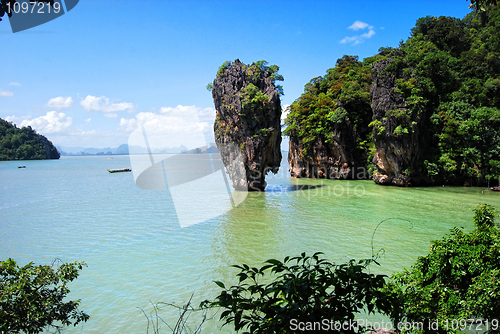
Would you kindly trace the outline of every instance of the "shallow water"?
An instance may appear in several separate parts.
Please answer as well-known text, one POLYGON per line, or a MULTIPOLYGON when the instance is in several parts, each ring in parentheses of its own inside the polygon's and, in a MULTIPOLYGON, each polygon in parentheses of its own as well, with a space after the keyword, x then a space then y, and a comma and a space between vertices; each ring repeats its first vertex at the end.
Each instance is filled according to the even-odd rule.
MULTIPOLYGON (((389 274, 411 265, 417 257, 426 254, 432 240, 440 238, 455 226, 472 229, 473 205, 488 203, 500 208, 500 193, 482 192, 482 188, 443 187, 403 188, 377 186, 371 181, 296 180, 288 177, 286 159, 277 175, 267 177, 268 187, 266 192, 249 194, 239 206, 213 219, 185 228, 180 227, 169 191, 142 190, 134 184, 133 173, 108 174, 107 169, 130 167, 129 156, 94 156, 90 157, 63 157, 59 160, 21 162, 27 169, 18 169, 19 162, 0 162, 0 259, 11 257, 20 262, 51 263, 56 257, 65 262, 84 261, 89 265, 71 285, 71 298, 82 298, 81 308, 92 316, 87 323, 63 331, 69 333, 146 333, 147 321, 141 309, 148 313, 153 310, 149 302, 185 303, 193 295, 194 305, 204 299, 213 297, 219 290, 213 281, 235 282, 233 264, 244 263, 258 265, 267 259, 322 251, 329 260, 337 262, 371 257, 372 251, 377 252, 382 249, 381 266, 372 268, 372 272, 389 274), (299 190, 303 185, 316 187, 299 190)), ((176 309, 165 307, 160 314, 170 323, 178 316, 176 309)), ((209 320, 204 333, 219 332, 217 320, 209 320)), ((217 203, 207 197, 200 205, 208 210, 217 203)))

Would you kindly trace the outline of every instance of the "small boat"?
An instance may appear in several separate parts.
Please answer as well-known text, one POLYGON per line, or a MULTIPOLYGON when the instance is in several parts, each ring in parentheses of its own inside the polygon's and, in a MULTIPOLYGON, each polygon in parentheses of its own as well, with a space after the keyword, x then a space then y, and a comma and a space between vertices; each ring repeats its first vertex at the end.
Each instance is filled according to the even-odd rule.
POLYGON ((19 168, 26 168, 26 166, 22 165, 20 166, 17 167, 19 168))
POLYGON ((116 173, 127 172, 131 172, 131 169, 129 168, 123 168, 121 169, 108 169, 107 171, 110 173, 116 173))

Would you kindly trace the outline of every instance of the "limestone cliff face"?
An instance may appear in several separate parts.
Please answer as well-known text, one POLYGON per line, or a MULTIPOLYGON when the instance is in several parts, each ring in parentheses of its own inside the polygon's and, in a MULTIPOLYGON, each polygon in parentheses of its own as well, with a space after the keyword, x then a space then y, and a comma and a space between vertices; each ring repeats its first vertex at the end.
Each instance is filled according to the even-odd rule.
POLYGON ((215 140, 218 147, 221 152, 221 156, 234 188, 238 190, 246 190, 253 191, 264 190, 266 186, 265 177, 269 171, 277 173, 281 160, 281 128, 280 124, 281 108, 279 94, 269 73, 255 65, 245 65, 237 59, 233 62, 224 64, 213 83, 212 94, 216 110, 216 119, 214 125, 215 140), (231 168, 239 157, 242 157, 244 169, 231 168))
POLYGON ((401 92, 396 89, 398 80, 408 81, 410 77, 402 70, 407 68, 406 73, 411 73, 412 69, 408 65, 400 61, 404 55, 403 51, 398 51, 392 56, 372 65, 371 72, 373 83, 370 93, 372 102, 374 129, 374 140, 376 151, 373 161, 377 169, 373 177, 374 181, 378 184, 404 186, 414 186, 426 183, 425 179, 418 169, 422 164, 423 151, 421 134, 425 116, 425 109, 418 113, 409 111, 408 103, 401 92))
POLYGON ((290 136, 289 154, 288 159, 290 167, 290 177, 303 178, 351 179, 367 179, 365 164, 366 157, 358 152, 355 152, 356 144, 356 138, 354 130, 346 123, 337 126, 333 133, 333 141, 326 142, 321 137, 317 137, 314 142, 311 149, 304 151, 304 146, 301 139, 293 135, 290 136))

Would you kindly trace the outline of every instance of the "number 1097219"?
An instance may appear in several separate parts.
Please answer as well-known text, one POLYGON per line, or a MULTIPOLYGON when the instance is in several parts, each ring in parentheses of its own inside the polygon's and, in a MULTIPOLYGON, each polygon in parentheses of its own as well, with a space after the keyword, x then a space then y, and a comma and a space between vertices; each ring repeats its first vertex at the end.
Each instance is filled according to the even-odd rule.
POLYGON ((61 9, 61 4, 55 1, 52 7, 49 3, 34 1, 24 2, 20 4, 16 1, 11 7, 11 3, 8 1, 6 5, 8 14, 17 13, 15 14, 21 13, 25 14, 29 12, 31 13, 42 14, 54 12, 55 13, 59 13, 61 9))

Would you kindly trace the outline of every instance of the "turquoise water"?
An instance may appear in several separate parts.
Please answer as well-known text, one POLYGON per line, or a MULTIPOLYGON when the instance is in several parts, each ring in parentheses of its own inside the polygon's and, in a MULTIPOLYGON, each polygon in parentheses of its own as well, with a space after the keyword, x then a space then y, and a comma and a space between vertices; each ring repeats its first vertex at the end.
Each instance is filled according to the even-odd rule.
MULTIPOLYGON (((214 296, 219 291, 213 281, 235 282, 233 264, 244 263, 258 265, 267 259, 323 251, 331 261, 346 261, 352 258, 369 258, 373 250, 384 250, 380 267, 372 267, 373 272, 389 274, 413 263, 417 257, 426 254, 432 240, 442 237, 454 226, 472 229, 472 207, 480 203, 488 203, 500 208, 500 193, 482 192, 482 188, 441 187, 423 188, 401 188, 377 186, 371 181, 297 180, 288 178, 285 160, 278 176, 267 176, 268 192, 250 193, 244 202, 234 209, 206 222, 180 229, 169 191, 149 191, 136 187, 132 173, 109 174, 106 169, 130 167, 129 156, 93 156, 89 157, 64 157, 55 161, 25 161, 26 169, 18 169, 19 162, 0 162, 0 259, 12 257, 22 264, 32 261, 47 264, 58 258, 65 262, 84 261, 89 265, 71 285, 71 298, 82 298, 81 308, 92 316, 88 322, 63 331, 69 333, 146 333, 147 323, 141 308, 147 313, 152 310, 150 302, 185 303, 192 295, 195 303, 214 296), (281 185, 323 185, 314 189, 299 191, 281 191, 281 185)), ((171 308, 163 308, 160 315, 170 322, 176 319, 177 311, 171 308)), ((217 320, 212 320, 206 323, 206 333, 219 332, 217 320)), ((208 208, 212 203, 208 197, 205 204, 208 208)))

